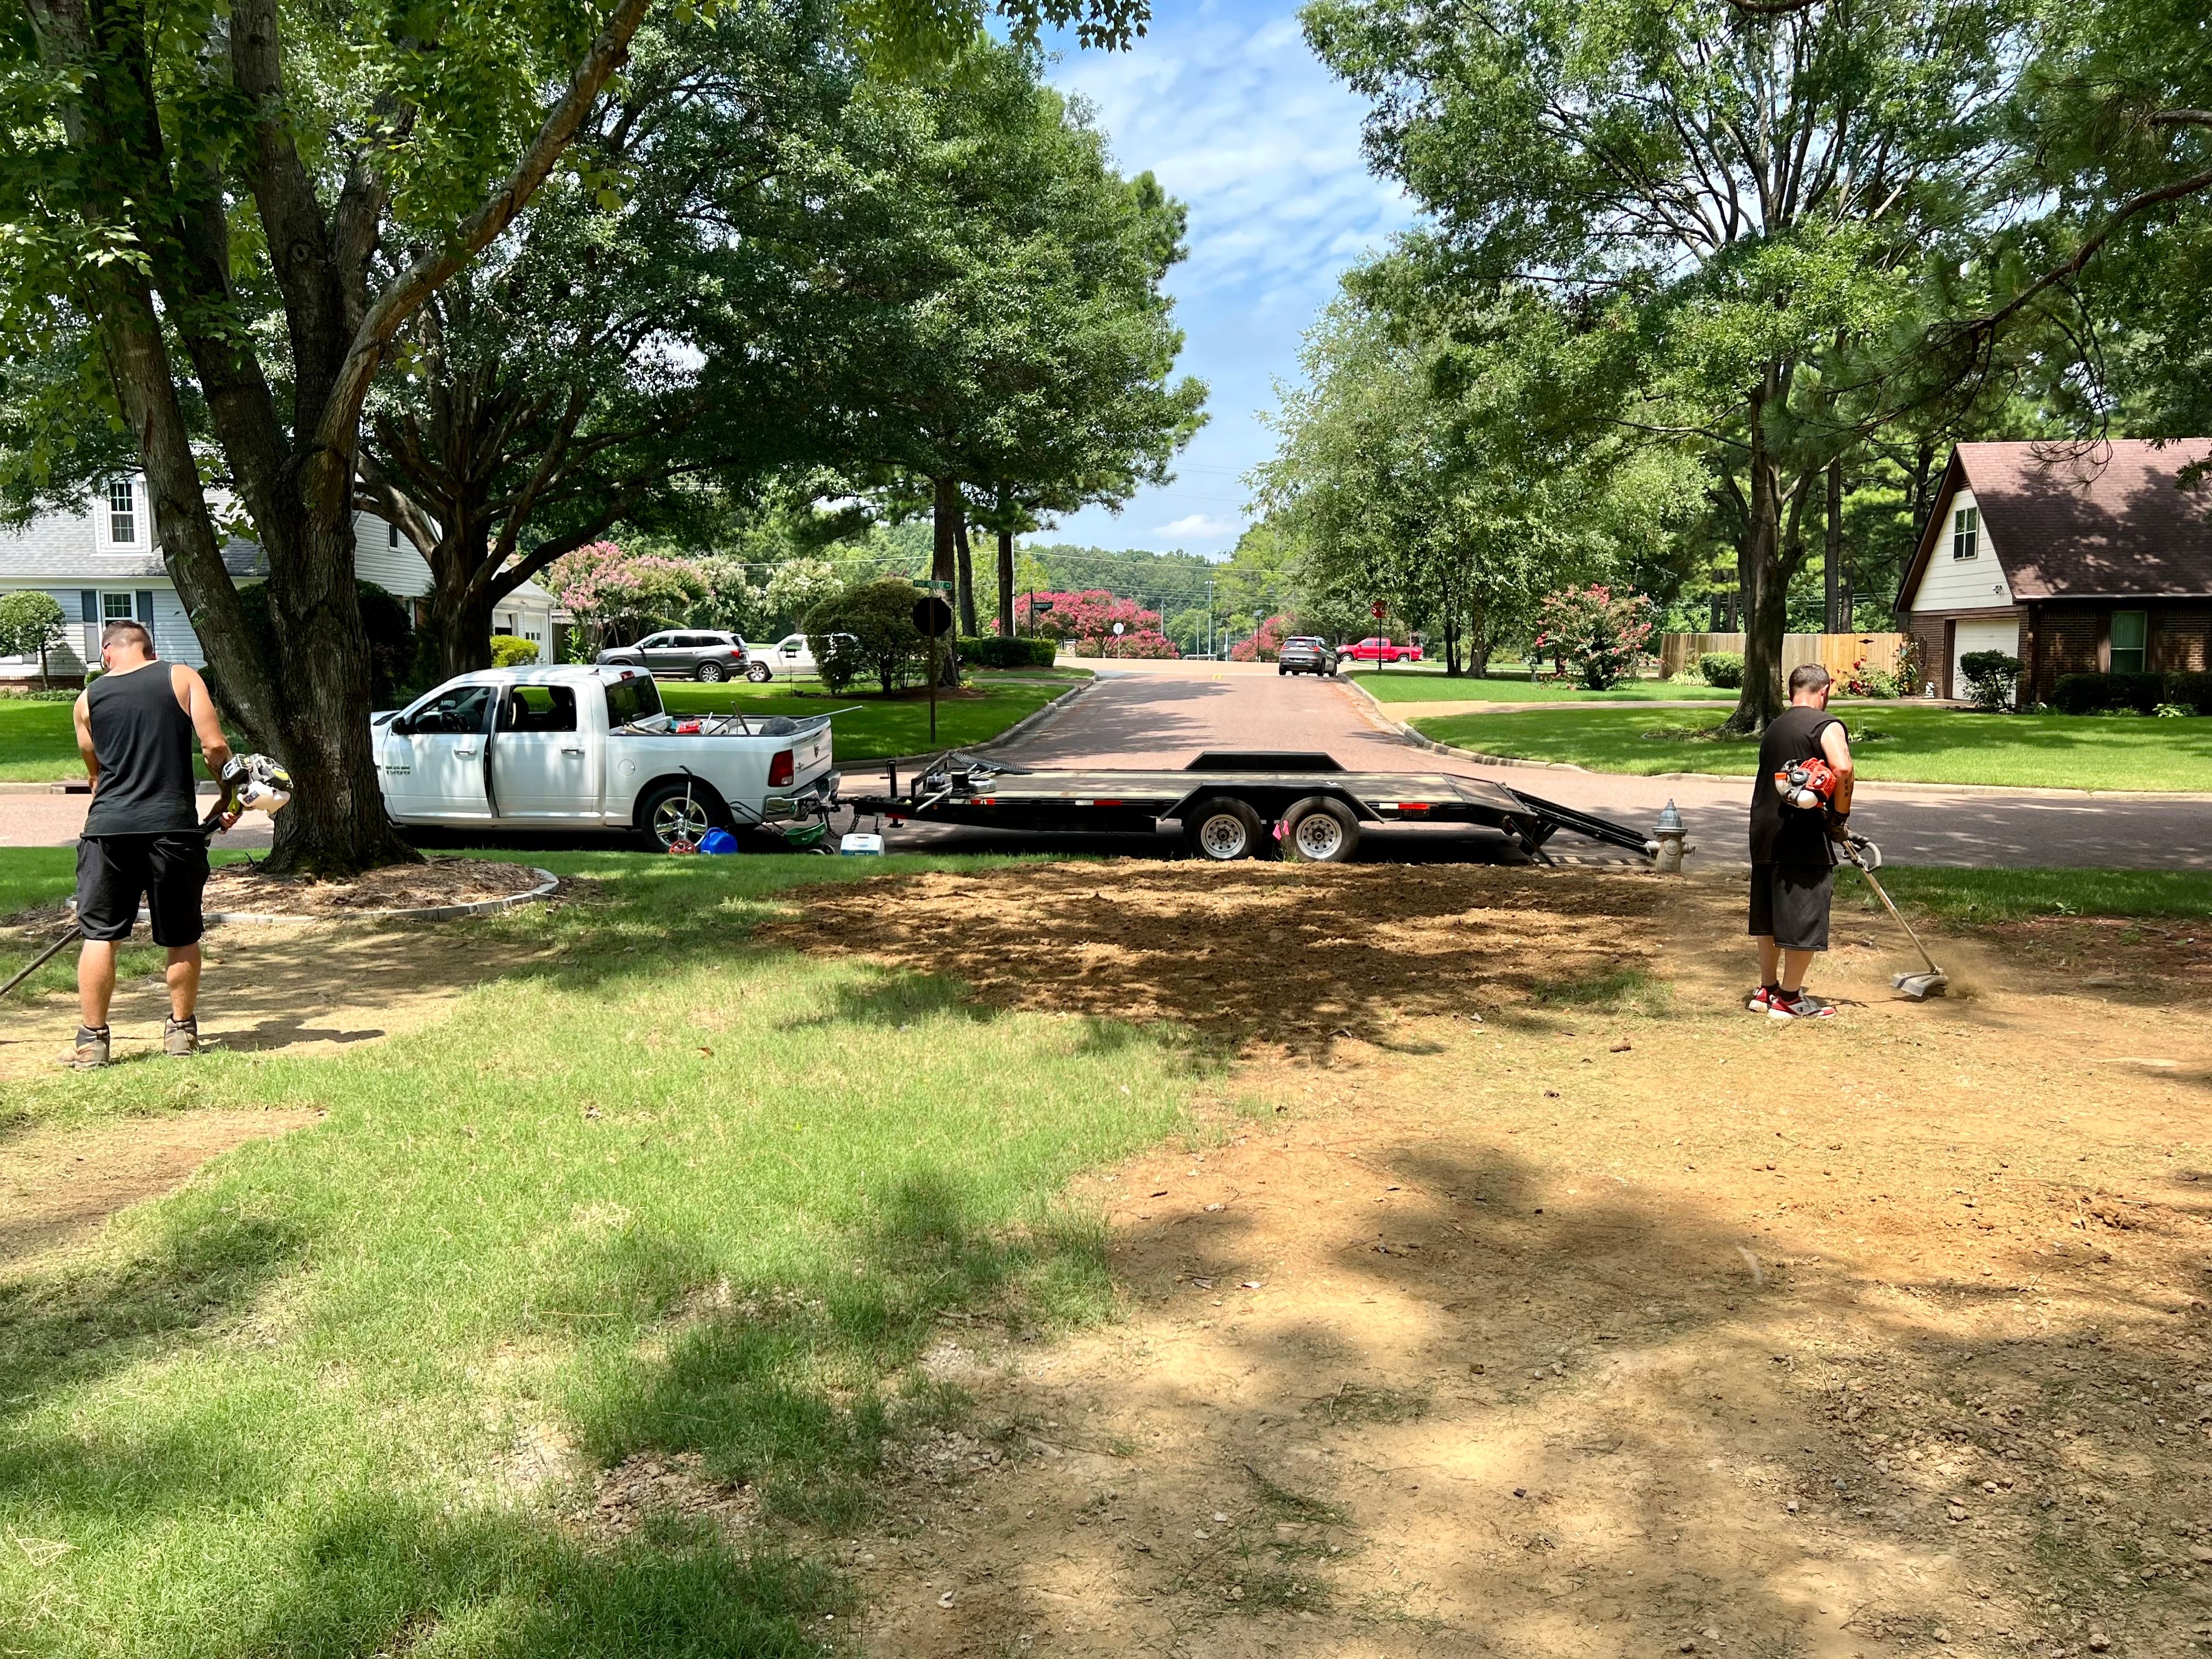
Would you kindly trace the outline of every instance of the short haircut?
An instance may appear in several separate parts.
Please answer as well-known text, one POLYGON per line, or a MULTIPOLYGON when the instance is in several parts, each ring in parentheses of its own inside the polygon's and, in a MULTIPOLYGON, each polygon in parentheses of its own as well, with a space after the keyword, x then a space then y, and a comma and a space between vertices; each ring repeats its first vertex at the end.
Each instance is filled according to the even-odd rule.
POLYGON ((1788 681, 1789 694, 1793 696, 1802 692, 1820 690, 1831 684, 1833 678, 1825 667, 1816 663, 1805 663, 1791 670, 1788 681))
POLYGON ((100 643, 103 649, 121 642, 131 642, 140 651, 149 656, 153 655, 153 642, 150 632, 140 621, 127 618, 109 621, 102 630, 100 643))

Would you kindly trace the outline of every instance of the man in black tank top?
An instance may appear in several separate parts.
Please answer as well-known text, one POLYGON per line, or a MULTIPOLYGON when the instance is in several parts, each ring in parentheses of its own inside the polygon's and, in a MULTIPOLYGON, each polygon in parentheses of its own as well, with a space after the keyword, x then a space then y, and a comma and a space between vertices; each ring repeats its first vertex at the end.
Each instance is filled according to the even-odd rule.
POLYGON ((1748 930, 1760 951, 1761 983, 1747 1006, 1778 1020, 1833 1015, 1833 1006, 1802 988, 1814 954, 1826 949, 1836 855, 1834 838, 1842 835, 1852 798, 1853 766, 1844 724, 1826 711, 1832 680, 1826 670, 1815 663, 1794 668, 1788 680, 1790 705, 1765 728, 1755 774, 1749 823, 1752 872, 1748 930), (1834 793, 1826 810, 1790 805, 1773 781, 1775 773, 1815 757, 1826 760, 1837 777, 1834 793))
POLYGON ((167 949, 167 983, 172 1008, 164 1032, 164 1051, 179 1058, 197 1052, 196 1004, 201 969, 202 896, 209 869, 206 834, 200 828, 191 753, 195 739, 213 775, 230 757, 210 693, 197 671, 155 659, 149 633, 140 622, 108 623, 100 641, 103 672, 75 702, 76 740, 92 782, 92 799, 77 852, 77 901, 82 945, 78 971, 82 1024, 68 1063, 82 1069, 107 1064, 112 1051, 107 1016, 115 981, 117 945, 131 936, 142 894, 149 909, 154 941, 167 949))

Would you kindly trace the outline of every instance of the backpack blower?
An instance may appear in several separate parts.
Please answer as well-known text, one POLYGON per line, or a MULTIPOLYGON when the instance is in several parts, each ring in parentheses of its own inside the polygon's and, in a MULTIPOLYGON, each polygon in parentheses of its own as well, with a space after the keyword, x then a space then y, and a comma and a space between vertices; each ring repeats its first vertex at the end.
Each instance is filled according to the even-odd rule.
MULTIPOLYGON (((290 801, 294 783, 287 769, 270 757, 254 754, 232 757, 224 763, 219 779, 224 793, 198 826, 198 833, 210 836, 223 830, 222 820, 227 811, 257 811, 274 815, 290 801)), ((73 915, 69 929, 52 942, 37 957, 0 988, 0 996, 7 995, 79 936, 79 927, 73 915)))

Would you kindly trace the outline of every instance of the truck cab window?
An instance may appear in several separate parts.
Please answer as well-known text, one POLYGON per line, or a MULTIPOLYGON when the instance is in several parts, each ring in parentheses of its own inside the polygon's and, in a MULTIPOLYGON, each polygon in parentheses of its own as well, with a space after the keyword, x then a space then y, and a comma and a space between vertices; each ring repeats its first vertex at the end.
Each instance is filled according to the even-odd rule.
POLYGON ((454 688, 433 700, 415 713, 408 720, 410 732, 422 734, 469 734, 484 732, 494 692, 490 686, 477 685, 454 688))
POLYGON ((605 682, 609 725, 611 729, 618 728, 664 712, 653 680, 641 675, 634 678, 611 679, 605 682))
POLYGON ((578 729, 575 697, 573 689, 566 686, 520 685, 510 688, 507 694, 507 707, 501 717, 501 728, 506 732, 574 732, 578 729))

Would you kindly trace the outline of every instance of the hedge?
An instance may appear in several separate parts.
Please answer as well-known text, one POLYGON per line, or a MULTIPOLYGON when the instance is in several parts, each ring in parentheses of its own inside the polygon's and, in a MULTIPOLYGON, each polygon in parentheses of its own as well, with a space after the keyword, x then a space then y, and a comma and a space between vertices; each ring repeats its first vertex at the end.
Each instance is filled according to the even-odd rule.
POLYGON ((1720 689, 1741 689, 1745 672, 1744 658, 1740 653, 1707 653, 1698 658, 1698 672, 1708 684, 1720 689))
POLYGON ((957 646, 961 661, 971 666, 990 668, 1051 667, 1055 660, 1059 641, 1050 638, 983 636, 959 636, 957 646))
POLYGON ((2051 698, 2051 706, 2063 714, 2081 714, 2105 712, 2130 712, 2150 715, 2162 702, 2193 708, 2199 714, 2212 715, 2212 672, 2123 673, 2099 672, 2063 675, 2057 680, 2051 698))

